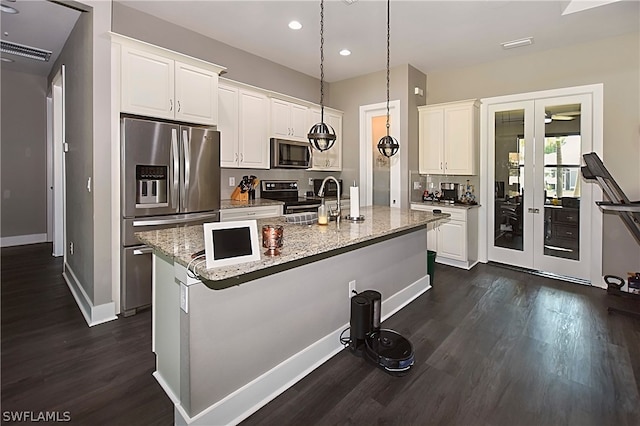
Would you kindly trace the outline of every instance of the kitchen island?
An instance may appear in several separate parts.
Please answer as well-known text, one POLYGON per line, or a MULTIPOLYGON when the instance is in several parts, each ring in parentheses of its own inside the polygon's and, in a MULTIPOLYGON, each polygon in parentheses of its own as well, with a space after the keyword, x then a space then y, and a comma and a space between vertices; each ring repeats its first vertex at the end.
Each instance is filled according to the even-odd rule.
POLYGON ((245 418, 343 349, 338 336, 348 326, 350 305, 349 285, 354 280, 357 292, 373 288, 383 294, 382 319, 387 318, 430 288, 427 266, 426 224, 447 217, 426 212, 376 206, 360 208, 366 220, 362 223, 332 222, 327 226, 288 224, 281 218, 257 220, 258 228, 266 224, 284 225, 284 242, 280 256, 270 257, 263 254, 260 260, 229 267, 206 269, 204 263, 192 262, 191 254, 205 247, 202 226, 137 233, 139 240, 154 248, 153 311, 152 350, 156 353, 157 367, 154 376, 174 402, 176 424, 234 424, 245 418))

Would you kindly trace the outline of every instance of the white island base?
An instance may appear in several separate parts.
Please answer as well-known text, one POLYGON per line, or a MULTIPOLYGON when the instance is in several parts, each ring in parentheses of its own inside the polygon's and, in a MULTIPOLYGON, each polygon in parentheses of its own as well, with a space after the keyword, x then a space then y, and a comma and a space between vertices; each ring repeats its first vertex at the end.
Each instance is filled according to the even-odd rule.
POLYGON ((422 227, 349 251, 269 275, 221 290, 214 290, 197 280, 188 277, 184 266, 157 252, 154 256, 153 311, 153 347, 157 360, 156 378, 175 404, 175 424, 218 425, 237 424, 273 399, 344 348, 339 339, 340 333, 349 326, 350 311, 349 282, 355 280, 357 292, 372 289, 382 293, 382 319, 386 319, 430 288, 427 266, 426 228, 422 227))

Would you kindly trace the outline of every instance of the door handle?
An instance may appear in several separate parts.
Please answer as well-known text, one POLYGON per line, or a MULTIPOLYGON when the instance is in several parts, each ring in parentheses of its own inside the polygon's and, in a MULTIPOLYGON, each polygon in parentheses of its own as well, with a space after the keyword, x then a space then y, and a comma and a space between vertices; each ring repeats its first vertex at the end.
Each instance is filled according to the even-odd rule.
POLYGON ((153 248, 149 248, 134 249, 133 254, 136 255, 152 254, 153 252, 153 248))
POLYGON ((171 140, 172 144, 172 155, 173 165, 172 169, 173 183, 173 187, 171 193, 171 207, 176 209, 177 205, 176 201, 177 197, 179 188, 179 157, 177 135, 177 129, 173 128, 171 140))
POLYGON ((540 209, 536 208, 528 208, 528 212, 531 213, 538 214, 540 211, 540 209))
POLYGON ((182 197, 182 206, 183 210, 187 208, 188 202, 188 198, 190 182, 190 166, 189 137, 187 129, 183 129, 182 137, 184 158, 184 183, 182 197))

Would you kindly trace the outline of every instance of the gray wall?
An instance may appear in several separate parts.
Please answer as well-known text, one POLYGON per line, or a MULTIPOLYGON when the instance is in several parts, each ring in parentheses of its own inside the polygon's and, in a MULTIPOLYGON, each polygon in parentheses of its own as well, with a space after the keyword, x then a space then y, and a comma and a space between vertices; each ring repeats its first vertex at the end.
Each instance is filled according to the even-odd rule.
MULTIPOLYGON (((378 72, 354 78, 332 83, 330 89, 333 107, 344 111, 343 126, 343 170, 342 177, 344 181, 349 182, 359 179, 359 122, 360 106, 378 103, 386 101, 386 69, 378 72)), ((400 100, 401 123, 400 128, 400 149, 397 155, 401 157, 402 173, 402 183, 401 206, 406 207, 409 201, 408 178, 409 167, 417 168, 418 162, 418 115, 417 106, 424 104, 425 98, 414 95, 413 90, 416 86, 425 89, 426 75, 410 65, 405 64, 391 69, 390 76, 390 100, 400 100)))
MULTIPOLYGON (((636 33, 627 35, 528 55, 524 55, 463 69, 429 73, 427 89, 427 103, 432 104, 463 99, 488 97, 599 83, 604 83, 604 145, 603 162, 630 199, 640 200, 640 136, 640 35, 636 33)), ((604 215, 603 244, 603 274, 623 275, 628 271, 640 271, 640 248, 617 216, 604 215)))
POLYGON ((92 15, 89 11, 80 16, 50 74, 50 81, 63 63, 66 69, 65 84, 66 141, 70 150, 65 154, 66 204, 66 217, 65 230, 67 238, 66 257, 68 266, 73 272, 90 299, 94 301, 94 273, 93 269, 94 251, 94 238, 93 201, 92 194, 86 190, 87 178, 92 175, 93 153, 93 81, 92 77, 93 33, 92 15), (69 242, 74 242, 74 255, 69 254, 69 242))
POLYGON ((1 102, 2 116, 1 139, 1 172, 2 192, 1 215, 1 236, 5 237, 42 234, 47 233, 47 201, 46 187, 47 183, 46 154, 46 93, 47 81, 45 77, 36 75, 3 70, 1 77, 2 98, 1 102))

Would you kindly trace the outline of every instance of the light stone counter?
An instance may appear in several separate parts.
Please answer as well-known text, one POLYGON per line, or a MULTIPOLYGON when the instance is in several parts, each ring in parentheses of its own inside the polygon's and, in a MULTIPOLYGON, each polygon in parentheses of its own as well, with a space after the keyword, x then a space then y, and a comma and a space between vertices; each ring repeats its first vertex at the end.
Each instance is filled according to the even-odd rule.
POLYGON ((281 201, 274 200, 268 199, 259 198, 251 200, 242 201, 227 199, 223 199, 220 206, 221 210, 226 209, 238 208, 253 207, 260 207, 276 205, 281 205, 285 204, 281 201))
POLYGON ((357 223, 342 220, 339 226, 333 221, 328 226, 312 225, 301 225, 285 223, 284 218, 261 219, 257 221, 259 238, 261 238, 261 226, 268 224, 284 225, 283 244, 280 256, 272 257, 262 254, 260 260, 231 266, 206 269, 204 258, 193 261, 190 255, 204 248, 204 238, 202 225, 136 233, 137 237, 144 243, 196 273, 201 281, 210 288, 220 290, 268 275, 350 251, 423 228, 429 223, 443 219, 450 215, 378 206, 361 207, 360 212, 365 218, 365 222, 357 223))

